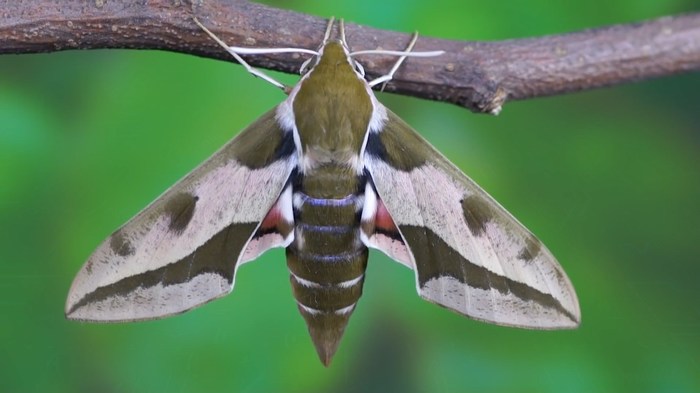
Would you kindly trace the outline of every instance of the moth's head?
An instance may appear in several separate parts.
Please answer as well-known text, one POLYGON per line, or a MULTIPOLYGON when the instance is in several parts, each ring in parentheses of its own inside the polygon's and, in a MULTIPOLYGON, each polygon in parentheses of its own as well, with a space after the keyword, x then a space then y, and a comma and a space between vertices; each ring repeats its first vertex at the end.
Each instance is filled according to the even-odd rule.
POLYGON ((338 38, 334 40, 330 40, 331 33, 334 25, 334 19, 330 18, 328 25, 322 44, 317 52, 309 51, 315 54, 302 64, 300 72, 303 75, 311 71, 320 64, 336 65, 346 63, 356 73, 359 78, 364 79, 365 72, 361 64, 354 59, 357 55, 383 55, 398 56, 399 59, 390 73, 376 79, 370 82, 370 87, 383 82, 385 83, 392 78, 393 74, 406 57, 429 57, 442 55, 444 52, 440 50, 436 51, 416 52, 412 51, 414 45, 417 39, 417 33, 414 33, 413 37, 407 49, 402 51, 398 51, 377 49, 362 50, 351 52, 345 38, 345 30, 342 18, 338 22, 338 38))
POLYGON ((358 62, 353 59, 345 37, 345 28, 343 19, 340 19, 337 24, 338 28, 338 38, 331 40, 330 37, 333 30, 334 22, 334 18, 330 18, 324 37, 323 42, 315 55, 302 64, 300 72, 302 75, 308 73, 320 64, 325 64, 329 65, 346 63, 350 65, 353 70, 357 73, 359 77, 364 78, 365 73, 363 68, 358 62))

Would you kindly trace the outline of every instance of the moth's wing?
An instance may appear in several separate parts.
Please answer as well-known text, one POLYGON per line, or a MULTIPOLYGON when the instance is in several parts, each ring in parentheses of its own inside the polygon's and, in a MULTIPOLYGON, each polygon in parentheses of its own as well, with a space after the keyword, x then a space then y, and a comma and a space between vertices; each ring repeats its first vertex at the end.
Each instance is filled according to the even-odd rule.
POLYGON ((365 164, 378 195, 375 233, 366 234, 368 245, 379 249, 416 271, 418 293, 425 299, 475 319, 502 325, 543 329, 570 328, 578 326, 580 319, 579 305, 573 286, 557 261, 542 243, 492 198, 397 116, 388 110, 388 120, 382 131, 369 133, 365 152, 365 164), (386 210, 395 224, 393 233, 382 212, 386 210))
POLYGON ((241 264, 254 258, 268 248, 285 245, 293 235, 289 225, 278 225, 282 216, 291 214, 291 191, 284 189, 297 160, 292 131, 280 128, 273 110, 264 115, 104 241, 90 257, 74 280, 67 299, 66 316, 71 319, 95 321, 129 321, 158 318, 179 313, 229 293, 233 286, 236 269, 241 264))

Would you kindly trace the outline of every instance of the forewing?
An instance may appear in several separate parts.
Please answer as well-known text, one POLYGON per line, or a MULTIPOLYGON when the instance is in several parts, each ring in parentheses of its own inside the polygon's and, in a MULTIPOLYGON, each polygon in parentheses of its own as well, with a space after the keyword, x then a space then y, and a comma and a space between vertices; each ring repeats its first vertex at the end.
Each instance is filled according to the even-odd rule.
POLYGON ((232 288, 237 267, 269 248, 282 245, 288 233, 279 233, 274 223, 263 231, 257 229, 275 204, 296 164, 296 157, 292 132, 279 127, 273 110, 264 115, 197 168, 169 189, 161 196, 104 241, 90 257, 76 277, 69 292, 65 314, 71 319, 98 321, 128 321, 157 318, 182 312, 228 293, 232 288))
MULTIPOLYGON (((386 207, 400 234, 400 239, 409 251, 411 261, 399 261, 416 270, 418 292, 423 298, 475 319, 503 325, 543 329, 570 328, 578 325, 580 318, 578 301, 571 283, 556 260, 543 244, 484 191, 429 144, 396 115, 387 110, 388 120, 382 131, 370 133, 365 150, 365 164, 371 176, 380 200, 386 207)), ((402 249, 394 243, 393 249, 402 249)))

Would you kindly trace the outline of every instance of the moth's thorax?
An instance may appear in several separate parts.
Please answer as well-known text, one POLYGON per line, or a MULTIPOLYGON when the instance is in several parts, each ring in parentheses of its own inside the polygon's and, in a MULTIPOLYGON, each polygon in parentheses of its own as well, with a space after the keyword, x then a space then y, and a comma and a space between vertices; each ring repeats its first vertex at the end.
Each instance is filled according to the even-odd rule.
POLYGON ((373 111, 373 107, 366 81, 356 73, 342 44, 338 42, 330 42, 323 48, 320 60, 302 81, 293 102, 294 117, 305 160, 309 169, 326 164, 338 164, 352 166, 356 165, 373 111))

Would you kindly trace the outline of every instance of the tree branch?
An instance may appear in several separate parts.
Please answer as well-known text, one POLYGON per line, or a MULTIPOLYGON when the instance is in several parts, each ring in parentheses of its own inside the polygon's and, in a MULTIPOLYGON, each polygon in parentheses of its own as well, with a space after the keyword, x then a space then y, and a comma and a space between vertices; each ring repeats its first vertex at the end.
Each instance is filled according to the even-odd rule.
MULTIPOLYGON (((413 58, 407 61, 386 90, 394 92, 453 103, 478 112, 498 112, 504 102, 588 89, 700 69, 700 13, 661 18, 636 24, 614 26, 568 34, 495 42, 463 42, 421 37, 415 50, 446 50, 446 55, 433 58, 413 58)), ((48 52, 73 49, 121 48, 166 50, 232 61, 230 57, 193 23, 193 14, 230 45, 265 47, 300 47, 318 49, 327 20, 243 1, 203 1, 151 0, 147 1, 65 0, 60 2, 35 0, 0 0, 0 54, 48 52)), ((354 50, 375 48, 402 49, 408 41, 410 35, 347 24, 347 40, 354 50)), ((245 57, 254 66, 297 73, 304 58, 290 55, 257 55, 245 57)), ((395 59, 390 57, 369 56, 361 60, 369 76, 385 74, 395 59)))

